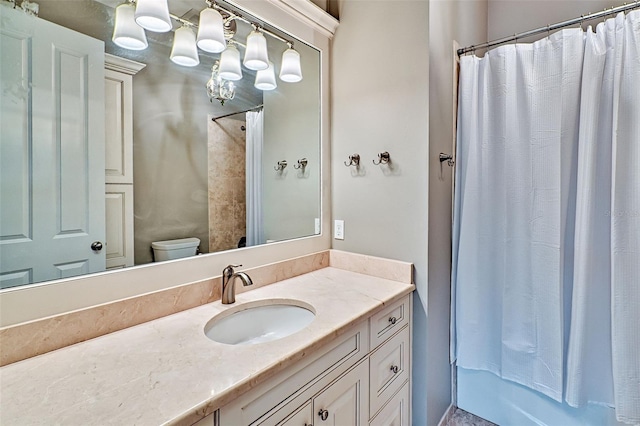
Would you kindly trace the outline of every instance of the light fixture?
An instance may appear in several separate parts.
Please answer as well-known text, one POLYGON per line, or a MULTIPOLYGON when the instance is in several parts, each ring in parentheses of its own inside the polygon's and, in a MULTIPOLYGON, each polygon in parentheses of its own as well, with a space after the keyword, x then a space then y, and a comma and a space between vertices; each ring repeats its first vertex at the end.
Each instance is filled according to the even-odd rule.
POLYGON ((261 32, 254 29, 247 37, 245 54, 243 63, 247 69, 254 70, 266 70, 269 66, 266 37, 261 32))
POLYGON ((295 50, 289 44, 289 48, 283 52, 282 59, 281 67, 279 76, 281 80, 286 82, 293 83, 298 82, 302 80, 302 73, 301 68, 300 57, 299 53, 295 50))
MULTIPOLYGON (((293 43, 280 35, 250 20, 238 12, 218 4, 213 0, 205 0, 207 7, 200 12, 198 25, 191 21, 189 17, 180 17, 170 13, 167 0, 120 0, 124 3, 115 8, 115 21, 112 39, 117 46, 133 50, 141 50, 149 47, 145 31, 164 32, 173 31, 173 20, 183 25, 175 31, 170 57, 171 61, 179 65, 193 67, 199 65, 198 48, 210 53, 221 54, 212 71, 212 76, 206 84, 209 99, 217 99, 222 103, 235 97, 235 81, 243 79, 242 64, 248 69, 257 72, 254 85, 257 89, 265 91, 277 89, 275 66, 269 59, 266 35, 289 46, 282 54, 279 77, 283 82, 294 83, 302 80, 301 58, 299 53, 293 48, 293 43), (253 29, 247 37, 244 45, 241 40, 236 40, 238 21, 251 25, 253 29), (244 57, 241 61, 238 45, 245 49, 244 57)), ((23 0, 22 5, 26 4, 29 0, 23 0)))
POLYGON ((184 66, 195 66, 199 64, 199 59, 196 44, 196 37, 192 29, 187 25, 183 25, 182 27, 175 31, 173 46, 171 51, 170 58, 174 63, 184 66))
POLYGON ((277 84, 275 74, 275 69, 274 65, 270 60, 268 69, 258 71, 256 74, 256 79, 254 85, 256 88, 265 91, 273 90, 277 88, 277 84))
POLYGON ((225 101, 234 99, 235 93, 235 85, 233 81, 223 79, 219 74, 219 61, 216 61, 212 68, 212 74, 206 85, 207 93, 212 103, 214 98, 219 101, 224 106, 225 101))
POLYGON ((155 32, 169 32, 172 28, 172 24, 169 12, 167 0, 137 0, 135 14, 135 20, 140 27, 155 32))
POLYGON ((216 10, 212 8, 206 8, 200 12, 197 39, 197 44, 199 48, 205 51, 213 53, 218 53, 223 52, 226 46, 226 42, 224 34, 223 21, 222 15, 216 10))
POLYGON ((220 66, 219 73, 222 78, 228 80, 236 81, 242 79, 242 73, 240 59, 240 53, 233 43, 229 43, 227 47, 220 57, 220 66))
POLYGON ((135 6, 131 3, 123 3, 116 8, 115 13, 115 21, 112 41, 120 47, 132 50, 142 50, 148 47, 148 43, 146 37, 144 29, 137 24, 134 17, 135 11, 135 6))

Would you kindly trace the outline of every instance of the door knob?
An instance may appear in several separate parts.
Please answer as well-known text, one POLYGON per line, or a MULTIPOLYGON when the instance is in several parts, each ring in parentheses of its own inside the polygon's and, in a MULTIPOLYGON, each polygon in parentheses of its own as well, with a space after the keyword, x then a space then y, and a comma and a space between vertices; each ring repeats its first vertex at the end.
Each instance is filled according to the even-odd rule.
POLYGON ((321 409, 318 413, 319 417, 320 415, 321 420, 326 421, 329 415, 329 413, 327 410, 323 409, 321 409))
POLYGON ((98 241, 96 241, 91 244, 91 249, 96 252, 98 252, 102 250, 103 246, 102 242, 98 241))

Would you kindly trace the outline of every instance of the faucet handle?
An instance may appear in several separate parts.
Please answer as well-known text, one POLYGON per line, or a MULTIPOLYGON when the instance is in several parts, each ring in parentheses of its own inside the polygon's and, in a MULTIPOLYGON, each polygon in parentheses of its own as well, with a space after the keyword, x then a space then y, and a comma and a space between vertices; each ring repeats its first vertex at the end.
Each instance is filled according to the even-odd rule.
POLYGON ((232 264, 228 264, 223 270, 223 275, 227 276, 231 277, 230 276, 234 274, 234 268, 241 267, 242 265, 240 264, 236 265, 232 264))

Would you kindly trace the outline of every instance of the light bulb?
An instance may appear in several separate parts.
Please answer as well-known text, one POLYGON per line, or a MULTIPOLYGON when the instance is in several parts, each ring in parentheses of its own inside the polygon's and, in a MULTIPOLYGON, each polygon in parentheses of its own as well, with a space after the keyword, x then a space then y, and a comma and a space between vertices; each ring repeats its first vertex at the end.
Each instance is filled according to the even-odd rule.
POLYGON ((242 73, 240 59, 240 54, 237 48, 233 44, 229 44, 225 50, 222 53, 220 57, 220 67, 219 74, 223 79, 235 81, 242 79, 242 73))
POLYGON ((292 48, 288 48, 283 54, 282 57, 282 61, 281 68, 279 76, 282 81, 294 83, 302 80, 302 74, 300 61, 300 57, 299 53, 292 48))
POLYGON ((143 28, 155 32, 167 32, 171 30, 173 26, 170 18, 167 0, 137 0, 135 14, 136 23, 143 28))
POLYGON ((224 35, 223 20, 222 16, 216 9, 208 8, 201 11, 199 21, 197 40, 197 44, 199 48, 205 51, 213 53, 219 53, 225 50, 226 42, 224 35))
POLYGON ((115 44, 123 48, 134 50, 142 50, 148 47, 148 43, 146 37, 144 29, 139 26, 135 21, 134 17, 135 11, 135 6, 130 3, 123 3, 116 8, 115 13, 115 22, 112 40, 115 44))
POLYGON ((199 64, 199 59, 196 44, 196 37, 192 29, 188 26, 184 26, 175 31, 173 46, 171 52, 170 58, 174 63, 185 66, 195 66, 199 64))
POLYGON ((256 73, 256 79, 254 85, 256 88, 265 91, 273 90, 277 88, 277 84, 275 76, 275 70, 273 62, 269 62, 269 67, 265 70, 261 70, 256 73))
POLYGON ((267 69, 269 65, 267 49, 267 43, 266 39, 262 33, 254 30, 247 36, 245 54, 243 63, 248 69, 255 70, 263 70, 267 69))

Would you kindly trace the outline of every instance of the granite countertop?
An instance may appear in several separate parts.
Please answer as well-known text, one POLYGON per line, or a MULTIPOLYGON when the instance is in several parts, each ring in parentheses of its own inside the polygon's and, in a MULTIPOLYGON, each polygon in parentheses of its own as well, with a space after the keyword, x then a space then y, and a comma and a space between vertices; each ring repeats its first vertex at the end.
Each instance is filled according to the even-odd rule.
POLYGON ((23 425, 29 424, 98 425, 115 424, 124 425, 191 424, 295 363, 344 332, 353 324, 414 291, 414 285, 328 267, 237 295, 235 305, 223 305, 218 301, 126 329, 0 368, 0 424, 23 425), (215 315, 247 302, 274 299, 293 299, 311 305, 315 311, 316 319, 302 331, 276 341, 244 346, 229 346, 212 341, 204 335, 204 326, 215 315))

